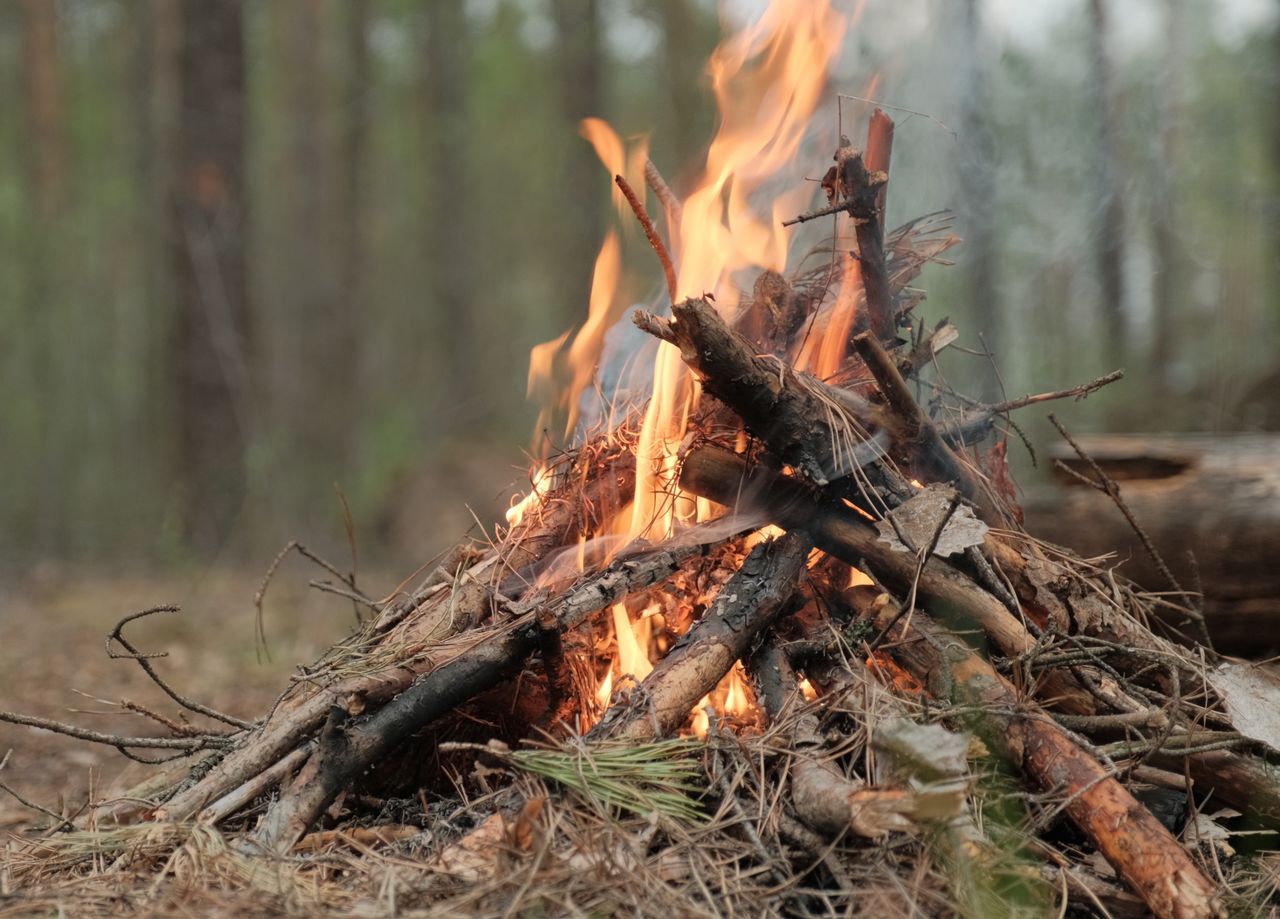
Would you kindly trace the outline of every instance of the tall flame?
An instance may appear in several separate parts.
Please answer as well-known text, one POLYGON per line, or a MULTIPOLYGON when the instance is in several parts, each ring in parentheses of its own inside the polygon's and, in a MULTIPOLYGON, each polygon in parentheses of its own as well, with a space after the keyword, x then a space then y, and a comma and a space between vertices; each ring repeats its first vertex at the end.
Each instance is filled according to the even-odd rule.
MULTIPOLYGON (((737 304, 736 288, 728 281, 736 270, 752 267, 780 270, 785 267, 788 239, 779 215, 796 210, 809 191, 799 186, 793 196, 776 197, 770 219, 762 220, 751 207, 750 200, 780 169, 793 164, 811 118, 825 90, 828 72, 839 52, 847 19, 831 9, 829 0, 798 0, 771 4, 758 21, 716 48, 708 67, 722 120, 710 147, 702 180, 685 202, 680 227, 681 249, 678 253, 678 296, 714 294, 719 310, 731 315, 737 304)), ((656 357, 652 391, 637 450, 637 481, 631 533, 651 539, 667 535, 675 518, 696 513, 693 502, 681 501, 674 484, 676 453, 698 392, 675 347, 663 342, 656 357)))
MULTIPOLYGON (((790 238, 781 218, 803 210, 813 194, 796 172, 786 177, 787 192, 779 195, 767 187, 787 169, 795 169, 806 132, 821 100, 828 95, 828 78, 849 24, 862 12, 861 0, 850 17, 832 9, 832 0, 781 0, 769 4, 759 18, 720 44, 709 61, 708 72, 721 117, 701 174, 667 240, 677 271, 678 297, 708 296, 729 320, 738 308, 737 275, 747 269, 785 270, 790 238)), ((710 504, 681 494, 675 482, 679 448, 701 391, 674 346, 658 344, 649 396, 636 442, 636 488, 629 508, 590 536, 614 534, 658 541, 670 535, 677 521, 697 519, 710 511, 710 504)), ((587 318, 580 328, 536 347, 531 355, 530 392, 543 402, 540 430, 555 416, 564 416, 568 435, 579 421, 579 402, 596 373, 608 328, 621 317, 623 233, 611 230, 596 259, 587 318)), ((822 307, 796 365, 823 376, 842 365, 862 285, 856 260, 846 258, 835 279, 836 295, 822 307)), ((601 705, 608 705, 613 689, 625 675, 641 681, 653 669, 648 654, 656 618, 650 609, 633 621, 622 603, 611 609, 617 655, 596 694, 601 705)), ((610 175, 624 175, 635 190, 643 190, 648 147, 646 138, 623 139, 604 121, 593 118, 582 121, 579 132, 592 146, 610 175)), ((726 714, 748 715, 756 704, 739 663, 703 701, 726 714)), ((539 502, 550 481, 541 469, 533 474, 533 490, 508 513, 513 523, 539 502)), ((635 231, 624 197, 615 189, 612 197, 628 234, 635 231)), ((700 704, 693 729, 706 731, 707 717, 700 704)))

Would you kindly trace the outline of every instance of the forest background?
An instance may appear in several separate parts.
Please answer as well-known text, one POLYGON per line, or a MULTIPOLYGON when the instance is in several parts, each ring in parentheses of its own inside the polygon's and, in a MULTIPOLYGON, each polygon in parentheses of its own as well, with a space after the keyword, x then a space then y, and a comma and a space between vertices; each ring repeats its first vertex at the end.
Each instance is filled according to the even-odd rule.
MULTIPOLYGON (((129 571, 265 561, 290 537, 346 558, 345 501, 361 557, 410 571, 474 524, 491 525, 514 493, 528 488, 530 430, 538 408, 524 398, 528 350, 584 320, 593 261, 612 216, 609 177, 577 130, 582 117, 603 116, 622 134, 650 133, 651 156, 679 191, 695 176, 715 119, 704 65, 727 20, 748 18, 760 3, 687 0, 8 0, 0 11, 0 435, 0 585, 89 565, 129 571)), ((956 365, 957 380, 979 391, 1002 384, 1010 396, 1074 384, 1121 365, 1127 381, 1070 410, 1077 430, 1245 430, 1280 427, 1280 3, 1273 0, 896 0, 860 8, 830 92, 865 93, 922 115, 898 111, 889 225, 948 207, 964 240, 953 267, 926 272, 925 320, 952 317, 969 347, 997 353, 1001 379, 973 358, 956 365)), ((633 233, 624 247, 624 295, 637 305, 659 295, 652 256, 633 233)), ((865 118, 867 106, 846 103, 845 118, 865 118)))

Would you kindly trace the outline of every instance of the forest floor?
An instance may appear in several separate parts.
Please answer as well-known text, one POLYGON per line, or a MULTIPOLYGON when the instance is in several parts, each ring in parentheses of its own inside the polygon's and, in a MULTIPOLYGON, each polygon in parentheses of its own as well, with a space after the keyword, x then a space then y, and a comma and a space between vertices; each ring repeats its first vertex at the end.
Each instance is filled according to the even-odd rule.
MULTIPOLYGON (((73 723, 98 731, 149 735, 159 727, 145 718, 114 708, 124 698, 171 718, 178 710, 132 661, 107 657, 105 636, 127 614, 165 603, 181 606, 182 612, 159 614, 129 625, 125 634, 142 652, 168 652, 153 665, 180 693, 244 720, 259 717, 277 696, 298 664, 308 663, 349 632, 355 617, 350 603, 308 588, 305 579, 288 570, 290 561, 274 580, 264 605, 268 658, 256 643, 254 597, 263 571, 225 569, 151 575, 93 574, 46 566, 24 582, 0 585, 0 709, 73 723)), ((89 791, 126 787, 131 777, 146 774, 114 749, 38 730, 0 723, 0 759, 11 750, 0 780, 29 800, 72 816, 85 804, 89 791)), ((0 791, 0 836, 50 822, 0 791)))

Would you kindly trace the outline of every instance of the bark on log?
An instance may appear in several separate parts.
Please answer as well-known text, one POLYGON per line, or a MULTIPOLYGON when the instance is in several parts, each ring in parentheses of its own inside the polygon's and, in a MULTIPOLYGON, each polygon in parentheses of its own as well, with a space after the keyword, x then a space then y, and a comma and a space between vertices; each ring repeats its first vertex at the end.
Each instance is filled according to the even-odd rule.
MULTIPOLYGON (((760 468, 750 469, 742 458, 717 447, 701 447, 687 455, 680 478, 681 488, 727 506, 759 504, 780 527, 804 526, 821 550, 852 565, 864 562, 884 582, 899 591, 907 590, 915 573, 912 558, 878 541, 878 532, 857 513, 839 504, 824 501, 796 480, 760 468)), ((934 558, 921 571, 918 593, 932 610, 977 622, 1002 654, 1014 658, 1035 643, 1023 624, 969 578, 942 559, 934 558)), ((1184 763, 1201 787, 1214 787, 1222 798, 1266 826, 1280 826, 1280 772, 1255 757, 1219 752, 1180 756, 1172 767, 1181 772, 1184 763)), ((1059 669, 1039 674, 1036 694, 1045 705, 1068 714, 1096 714, 1096 700, 1071 676, 1059 669)), ((1126 646, 1159 651, 1172 661, 1178 651, 1131 620, 1116 614, 1090 623, 1090 633, 1126 646)), ((1192 669, 1183 675, 1183 692, 1200 683, 1192 669)))
POLYGON ((798 373, 776 358, 759 356, 753 346, 728 326, 706 299, 691 299, 674 305, 671 322, 640 311, 634 317, 638 327, 679 347, 684 361, 701 377, 704 389, 734 410, 751 432, 764 441, 781 460, 803 471, 810 480, 822 485, 844 477, 864 461, 858 450, 868 434, 863 426, 879 419, 839 417, 839 410, 817 395, 829 388, 808 374, 798 373))
POLYGON ((880 341, 894 338, 897 329, 896 312, 886 264, 884 240, 884 214, 894 127, 892 120, 881 110, 876 108, 869 122, 865 157, 848 158, 840 164, 858 245, 858 256, 869 317, 870 330, 880 341))
MULTIPOLYGON (((1226 915, 1216 889, 1197 867, 1179 841, 1106 770, 1080 748, 1036 706, 1019 699, 1015 689, 959 638, 934 624, 926 614, 916 614, 910 623, 900 622, 890 629, 890 654, 937 696, 958 704, 982 706, 981 734, 1041 789, 1065 795, 1065 812, 1157 916, 1169 919, 1204 919, 1226 915)), ((877 627, 888 627, 894 611, 889 607, 877 619, 877 627)))
MULTIPOLYGON (((775 456, 795 467, 819 485, 848 474, 851 468, 876 456, 858 440, 864 425, 873 425, 900 432, 919 429, 897 415, 791 369, 775 360, 757 356, 747 342, 733 332, 705 300, 690 300, 674 306, 672 322, 642 312, 635 315, 637 326, 680 347, 684 361, 702 377, 704 389, 733 409, 752 433, 765 442, 775 456)), ((1047 585, 1061 573, 1038 559, 1030 563, 1014 545, 990 532, 982 549, 1011 582, 1018 602, 1029 619, 1042 626, 1052 623, 1065 630, 1072 613, 1047 585)), ((895 506, 914 490, 895 473, 874 462, 864 469, 885 504, 895 506)), ((959 479, 963 467, 946 446, 933 459, 910 456, 908 464, 920 463, 935 474, 939 455, 952 457, 940 474, 943 479, 959 479)), ((836 484, 840 495, 875 517, 880 509, 866 499, 858 482, 846 478, 836 484)), ((907 418, 923 415, 904 385, 891 387, 907 418)), ((913 437, 899 441, 913 450, 931 444, 913 437)), ((866 345, 875 360, 886 353, 873 342, 866 345)), ((989 508, 991 518, 998 521, 1004 518, 989 508)), ((887 356, 888 369, 901 381, 887 356)))
MULTIPOLYGON (((912 554, 895 550, 880 540, 880 532, 856 511, 821 498, 799 481, 759 467, 749 468, 742 458, 719 447, 705 446, 693 450, 685 458, 680 477, 680 487, 715 502, 743 509, 761 506, 772 521, 785 529, 804 528, 811 534, 817 547, 851 565, 865 564, 885 582, 896 589, 908 591, 916 574, 916 561, 912 554)), ((982 627, 1002 654, 1013 658, 1029 650, 1036 642, 1021 623, 995 598, 947 561, 934 557, 920 571, 919 595, 934 607, 952 611, 982 627)), ((1092 711, 1085 695, 1077 689, 1068 697, 1092 711)))
POLYGON ((614 706, 588 735, 589 742, 610 738, 642 742, 673 733, 684 724, 692 708, 726 676, 736 660, 746 655, 755 636, 770 624, 796 592, 811 544, 804 531, 796 531, 756 547, 722 589, 703 617, 661 660, 628 702, 614 706))

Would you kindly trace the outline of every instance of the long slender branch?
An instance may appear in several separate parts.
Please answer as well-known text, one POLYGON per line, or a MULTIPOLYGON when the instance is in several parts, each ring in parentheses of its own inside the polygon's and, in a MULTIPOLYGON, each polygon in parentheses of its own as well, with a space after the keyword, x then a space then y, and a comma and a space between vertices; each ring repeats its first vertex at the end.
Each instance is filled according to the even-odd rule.
POLYGON ((674 304, 676 298, 677 284, 676 275, 671 258, 654 225, 644 205, 634 190, 622 175, 618 173, 615 177, 615 182, 623 193, 641 225, 651 246, 655 252, 663 269, 670 298, 674 304))
POLYGON ((162 691, 178 704, 191 711, 244 730, 252 729, 254 724, 223 713, 185 697, 172 688, 156 671, 150 662, 152 658, 165 656, 165 652, 144 654, 123 636, 123 628, 130 622, 162 612, 180 612, 180 607, 167 605, 150 608, 127 616, 120 620, 109 634, 106 643, 108 656, 117 659, 133 659, 162 691), (123 655, 112 651, 112 641, 119 643, 128 653, 123 655))
POLYGON ((197 738, 162 738, 113 735, 86 729, 64 722, 0 710, 0 721, 35 728, 117 748, 154 748, 180 750, 192 752, 205 749, 225 748, 229 742, 226 738, 205 735, 197 738))

